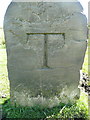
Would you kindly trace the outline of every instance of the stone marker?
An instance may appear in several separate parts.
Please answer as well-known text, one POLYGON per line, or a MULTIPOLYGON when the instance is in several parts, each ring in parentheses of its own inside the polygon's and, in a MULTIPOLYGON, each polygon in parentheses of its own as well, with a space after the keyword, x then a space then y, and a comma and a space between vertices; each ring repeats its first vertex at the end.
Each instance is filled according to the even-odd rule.
POLYGON ((16 103, 21 105, 28 106, 32 106, 37 104, 45 106, 52 107, 56 105, 60 102, 66 102, 69 100, 73 101, 79 98, 79 91, 78 87, 80 76, 79 72, 82 67, 83 62, 86 48, 87 30, 87 21, 85 16, 81 13, 83 9, 79 2, 12 2, 9 6, 6 13, 4 21, 4 29, 7 51, 7 60, 8 74, 10 82, 11 100, 16 103))

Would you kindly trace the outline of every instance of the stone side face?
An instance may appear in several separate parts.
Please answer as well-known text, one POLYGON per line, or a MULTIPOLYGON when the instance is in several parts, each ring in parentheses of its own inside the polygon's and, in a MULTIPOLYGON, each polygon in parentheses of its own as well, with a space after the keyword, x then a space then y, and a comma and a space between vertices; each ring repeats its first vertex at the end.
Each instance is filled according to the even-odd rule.
POLYGON ((79 97, 79 91, 78 86, 80 77, 79 72, 82 67, 83 62, 86 48, 87 30, 87 22, 86 18, 82 13, 82 6, 77 2, 71 2, 66 3, 62 2, 57 3, 43 2, 26 2, 21 3, 17 2, 12 2, 8 8, 5 16, 4 23, 4 29, 7 51, 7 58, 8 74, 10 82, 11 94, 11 99, 22 105, 26 105, 31 106, 35 104, 39 104, 46 105, 51 107, 57 104, 61 101, 74 100, 79 97))

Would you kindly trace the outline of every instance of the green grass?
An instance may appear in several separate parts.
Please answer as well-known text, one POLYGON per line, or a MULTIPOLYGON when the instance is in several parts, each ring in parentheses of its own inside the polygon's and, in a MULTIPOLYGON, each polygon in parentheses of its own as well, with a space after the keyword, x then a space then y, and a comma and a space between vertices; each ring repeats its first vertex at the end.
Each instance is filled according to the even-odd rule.
MULTIPOLYGON (((9 92, 10 94, 9 89, 9 84, 8 77, 6 76, 8 76, 7 72, 6 61, 7 61, 6 54, 6 50, 4 49, 0 49, 0 96, 4 95, 6 95, 6 99, 10 98, 9 97, 9 92)), ((0 97, 0 103, 5 102, 3 101, 5 100, 0 97)))
POLYGON ((5 47, 5 42, 3 30, 4 29, 0 28, 0 49, 4 49, 5 47))
MULTIPOLYGON (((82 118, 86 120, 88 119, 88 110, 86 106, 88 99, 84 93, 81 94, 81 96, 80 101, 79 99, 76 103, 72 103, 64 104, 66 103, 61 103, 57 106, 52 108, 44 108, 40 106, 29 107, 25 106, 27 107, 22 107, 18 105, 14 104, 16 105, 11 105, 9 98, 10 98, 10 91, 8 78, 6 63, 7 65, 6 61, 7 61, 6 55, 6 51, 4 41, 1 36, 2 41, 0 43, 0 96, 5 95, 6 95, 6 98, 0 98, 0 103, 3 107, 3 116, 7 117, 8 118, 60 118, 68 120, 66 119, 71 118, 80 118, 78 119, 82 118)), ((88 55, 90 51, 90 47, 88 45, 88 50, 87 50, 83 66, 83 72, 88 73, 89 73, 90 76, 90 72, 88 70, 88 55)), ((90 46, 90 43, 89 44, 90 46)))
POLYGON ((28 107, 22 107, 18 105, 14 105, 14 106, 11 105, 9 99, 6 105, 5 103, 3 106, 3 110, 4 114, 2 114, 8 117, 6 118, 36 118, 34 119, 39 118, 37 119, 46 118, 61 118, 63 119, 74 118, 72 119, 76 118, 86 120, 88 119, 88 112, 84 104, 79 101, 78 102, 73 104, 71 103, 66 104, 62 103, 61 102, 58 106, 51 108, 44 108, 40 106, 28 107))

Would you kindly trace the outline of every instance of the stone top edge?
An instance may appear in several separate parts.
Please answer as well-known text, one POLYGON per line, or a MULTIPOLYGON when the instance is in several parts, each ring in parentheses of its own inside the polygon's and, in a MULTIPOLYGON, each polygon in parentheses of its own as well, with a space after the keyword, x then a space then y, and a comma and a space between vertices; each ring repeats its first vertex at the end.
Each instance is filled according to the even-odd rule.
POLYGON ((77 0, 12 0, 12 2, 80 2, 77 0))

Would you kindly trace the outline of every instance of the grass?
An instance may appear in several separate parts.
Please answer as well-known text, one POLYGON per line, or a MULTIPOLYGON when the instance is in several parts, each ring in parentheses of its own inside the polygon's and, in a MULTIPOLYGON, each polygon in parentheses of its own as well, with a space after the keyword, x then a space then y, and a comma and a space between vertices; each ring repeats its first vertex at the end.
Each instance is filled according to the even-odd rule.
POLYGON ((44 108, 40 106, 28 107, 22 107, 18 105, 14 105, 14 106, 11 105, 9 100, 8 99, 7 104, 4 104, 3 106, 4 114, 2 114, 8 117, 6 118, 31 118, 35 119, 33 118, 37 119, 36 118, 38 119, 45 118, 43 119, 48 118, 59 118, 66 119, 71 118, 73 119, 78 118, 78 120, 82 118, 82 120, 87 120, 88 118, 88 112, 84 104, 79 101, 78 102, 73 104, 71 103, 66 104, 62 103, 61 102, 58 106, 51 108, 44 108))
MULTIPOLYGON (((78 120, 81 120, 82 117, 82 120, 87 120, 88 118, 88 110, 85 103, 87 103, 86 95, 83 92, 80 99, 80 100, 76 101, 78 102, 73 103, 69 102, 68 104, 62 103, 61 102, 58 106, 51 108, 44 108, 40 106, 28 107, 27 106, 25 107, 20 106, 15 104, 16 105, 11 105, 10 101, 10 97, 9 92, 10 94, 9 82, 7 76, 8 75, 7 72, 6 63, 7 65, 6 60, 7 62, 6 53, 5 44, 3 38, 4 37, 1 37, 0 48, 0 96, 5 95, 6 95, 6 98, 0 98, 0 103, 3 107, 3 117, 10 118, 34 118, 34 119, 38 118, 39 119, 44 118, 48 119, 46 118, 60 118, 68 120, 66 119, 71 118, 72 118, 72 120, 74 120, 76 118, 78 118, 78 120), (84 96, 86 97, 83 97, 84 96)), ((83 66, 83 72, 87 73, 88 72, 89 74, 90 76, 90 71, 89 73, 88 70, 88 52, 90 51, 90 47, 88 45, 88 47, 85 58, 83 66)), ((90 43, 89 44, 90 46, 90 43)))
MULTIPOLYGON (((9 97, 9 92, 10 94, 9 89, 9 83, 8 79, 7 75, 8 77, 7 73, 6 60, 7 60, 6 55, 6 50, 4 49, 0 49, 0 96, 4 95, 5 95, 7 100, 9 97)), ((0 103, 4 102, 4 100, 0 97, 0 103)))
POLYGON ((4 29, 0 28, 0 49, 5 49, 5 42, 3 30, 4 29))

